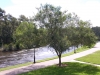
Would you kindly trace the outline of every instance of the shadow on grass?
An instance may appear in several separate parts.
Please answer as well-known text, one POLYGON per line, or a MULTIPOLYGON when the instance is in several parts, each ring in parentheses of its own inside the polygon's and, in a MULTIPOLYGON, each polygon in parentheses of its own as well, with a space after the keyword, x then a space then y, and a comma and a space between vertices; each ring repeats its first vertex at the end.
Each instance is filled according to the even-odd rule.
POLYGON ((14 75, 21 74, 23 72, 27 72, 38 69, 46 67, 43 65, 32 65, 27 67, 19 69, 18 69, 14 71, 8 73, 5 75, 14 75))
POLYGON ((68 65, 65 67, 58 67, 54 65, 54 66, 47 67, 42 69, 37 70, 28 72, 27 73, 19 74, 22 75, 100 75, 100 68, 98 67, 94 67, 96 66, 89 65, 78 63, 64 63, 68 65))

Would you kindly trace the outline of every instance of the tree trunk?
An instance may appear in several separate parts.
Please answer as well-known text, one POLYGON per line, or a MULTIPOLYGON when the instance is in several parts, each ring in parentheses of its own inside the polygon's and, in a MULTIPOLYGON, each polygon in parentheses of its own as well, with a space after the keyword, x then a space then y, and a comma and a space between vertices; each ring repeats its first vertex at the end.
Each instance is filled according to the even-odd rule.
POLYGON ((76 53, 75 46, 74 47, 74 53, 76 53))
POLYGON ((76 47, 78 48, 78 44, 76 47))
POLYGON ((61 67, 61 54, 58 55, 59 61, 59 67, 61 67))
POLYGON ((34 63, 36 63, 35 58, 35 47, 34 50, 34 63))

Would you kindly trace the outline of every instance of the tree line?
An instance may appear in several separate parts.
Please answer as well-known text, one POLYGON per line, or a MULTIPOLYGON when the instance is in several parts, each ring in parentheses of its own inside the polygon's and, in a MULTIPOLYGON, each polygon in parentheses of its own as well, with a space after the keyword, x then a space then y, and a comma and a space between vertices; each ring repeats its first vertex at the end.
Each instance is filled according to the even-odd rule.
POLYGON ((94 32, 97 37, 98 41, 100 41, 100 27, 96 26, 97 27, 92 27, 93 32, 94 32))
MULTIPOLYGON (((0 46, 4 47, 4 50, 15 50, 24 49, 37 48, 48 45, 48 46, 53 48, 57 54, 57 55, 59 59, 59 66, 61 66, 61 56, 63 52, 67 49, 72 46, 77 47, 80 45, 83 46, 92 47, 92 45, 96 43, 97 38, 94 33, 92 29, 90 21, 86 21, 80 20, 80 18, 74 13, 69 13, 66 11, 61 11, 61 7, 58 6, 56 7, 50 4, 44 4, 46 5, 42 5, 36 9, 39 11, 33 17, 29 18, 25 17, 24 15, 20 15, 19 19, 12 16, 9 14, 6 15, 4 10, 2 9, 0 9, 0 42, 0 46)), ((77 52, 75 51, 74 51, 75 53, 77 52)))

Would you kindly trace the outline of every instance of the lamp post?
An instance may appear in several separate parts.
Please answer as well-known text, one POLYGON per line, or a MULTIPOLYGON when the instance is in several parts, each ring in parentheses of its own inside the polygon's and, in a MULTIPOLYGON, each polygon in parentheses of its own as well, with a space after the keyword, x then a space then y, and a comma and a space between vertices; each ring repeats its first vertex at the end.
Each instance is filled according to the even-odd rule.
POLYGON ((35 58, 35 45, 33 45, 34 51, 34 63, 36 63, 35 58))

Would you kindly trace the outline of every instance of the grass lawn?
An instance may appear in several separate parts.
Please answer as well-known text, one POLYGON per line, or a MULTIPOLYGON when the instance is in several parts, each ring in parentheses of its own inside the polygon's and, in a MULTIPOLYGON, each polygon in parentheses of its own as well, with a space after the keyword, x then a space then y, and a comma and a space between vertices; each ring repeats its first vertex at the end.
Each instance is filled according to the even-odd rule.
POLYGON ((44 68, 32 71, 20 74, 18 75, 100 75, 100 67, 98 67, 90 65, 80 63, 69 62, 65 63, 64 64, 68 65, 64 67, 59 67, 56 65, 44 68))
POLYGON ((95 52, 86 56, 76 59, 76 60, 86 62, 94 64, 99 64, 100 66, 100 51, 96 51, 98 52, 95 52))
MULTIPOLYGON (((20 67, 29 65, 33 63, 34 62, 27 62, 29 63, 25 63, 16 65, 3 68, 0 68, 0 72, 1 71, 7 70, 20 67)), ((56 56, 51 58, 45 58, 47 59, 36 61, 39 62, 37 63, 42 62, 55 59, 59 57, 56 56)), ((82 47, 77 49, 76 50, 77 53, 80 52, 90 49, 86 47, 82 47)), ((62 57, 74 54, 73 50, 72 52, 65 54, 62 55, 62 57)))

